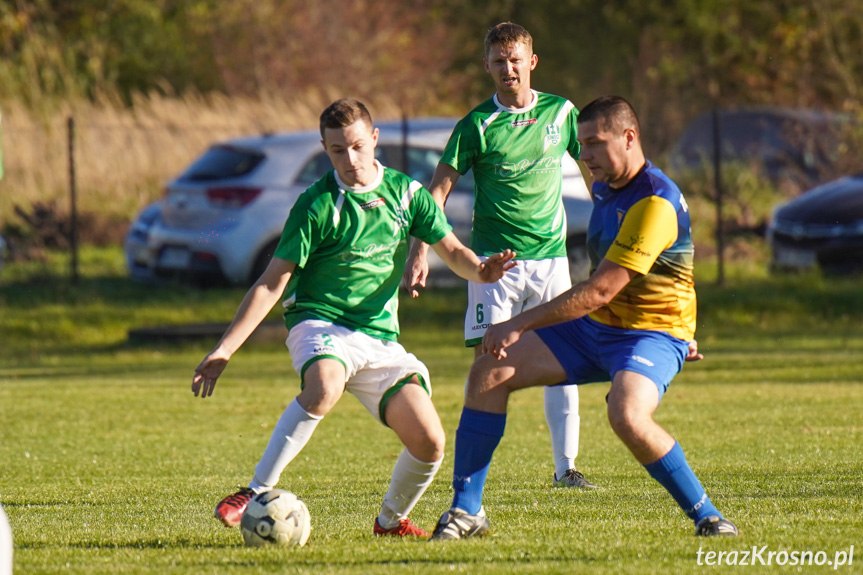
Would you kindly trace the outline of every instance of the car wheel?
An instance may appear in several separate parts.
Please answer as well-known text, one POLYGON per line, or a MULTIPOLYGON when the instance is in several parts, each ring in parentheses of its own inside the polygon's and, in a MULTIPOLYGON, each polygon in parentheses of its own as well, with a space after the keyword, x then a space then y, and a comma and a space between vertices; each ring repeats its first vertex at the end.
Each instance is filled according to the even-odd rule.
POLYGON ((269 264, 280 240, 276 239, 265 245, 265 246, 259 253, 251 270, 249 281, 250 285, 254 283, 263 273, 269 264))
POLYGON ((570 274, 572 282, 575 283, 582 281, 588 277, 590 269, 590 261, 587 252, 585 235, 577 235, 567 238, 567 256, 569 263, 570 274))

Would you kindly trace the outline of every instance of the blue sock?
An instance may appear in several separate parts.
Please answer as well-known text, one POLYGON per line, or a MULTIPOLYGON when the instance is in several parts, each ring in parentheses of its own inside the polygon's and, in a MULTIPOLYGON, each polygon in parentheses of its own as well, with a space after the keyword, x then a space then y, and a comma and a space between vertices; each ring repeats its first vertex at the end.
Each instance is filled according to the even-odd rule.
POLYGON ((482 506, 482 494, 492 456, 503 435, 506 421, 506 414, 497 414, 474 410, 464 407, 456 434, 455 455, 453 477, 454 498, 452 506, 463 510, 470 514, 477 514, 482 506))
POLYGON ((665 455, 655 462, 644 465, 649 474, 667 490, 687 515, 697 523, 705 517, 712 515, 722 516, 712 503, 689 465, 679 444, 675 442, 673 448, 665 455))

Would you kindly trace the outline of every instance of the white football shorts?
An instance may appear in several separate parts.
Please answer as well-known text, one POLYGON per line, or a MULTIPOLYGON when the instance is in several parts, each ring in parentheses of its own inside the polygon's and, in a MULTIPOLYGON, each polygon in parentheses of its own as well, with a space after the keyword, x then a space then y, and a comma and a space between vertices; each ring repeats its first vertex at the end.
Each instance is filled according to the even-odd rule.
POLYGON ((564 257, 539 260, 518 260, 517 265, 506 273, 503 278, 493 283, 482 283, 468 282, 468 306, 465 318, 465 345, 469 347, 480 344, 488 326, 505 321, 522 312, 551 300, 571 287, 568 259, 564 257))
POLYGON ((427 367, 415 356, 407 351, 397 342, 383 340, 323 320, 304 320, 290 329, 286 342, 294 368, 301 378, 311 364, 322 358, 333 358, 343 363, 346 371, 346 390, 355 396, 378 421, 386 425, 383 415, 388 398, 405 384, 416 374, 422 387, 431 395, 430 377, 427 367))

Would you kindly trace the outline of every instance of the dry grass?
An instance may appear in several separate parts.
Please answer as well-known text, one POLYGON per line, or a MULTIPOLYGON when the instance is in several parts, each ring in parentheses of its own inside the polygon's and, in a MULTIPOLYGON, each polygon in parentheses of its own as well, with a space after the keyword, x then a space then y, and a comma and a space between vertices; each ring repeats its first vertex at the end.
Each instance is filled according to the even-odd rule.
MULTIPOLYGON (((70 185, 68 119, 73 116, 75 127, 74 152, 78 205, 80 212, 97 214, 110 220, 128 221, 142 207, 160 195, 164 181, 175 175, 212 142, 226 138, 263 132, 315 128, 321 109, 338 96, 323 91, 290 98, 264 97, 256 99, 230 98, 218 95, 194 95, 177 98, 154 96, 136 98, 133 107, 123 107, 112 97, 104 97, 95 102, 66 102, 49 111, 34 111, 15 101, 1 103, 3 156, 6 174, 0 185, 0 221, 11 219, 14 205, 27 209, 35 202, 56 202, 61 211, 68 211, 70 185)), ((380 119, 396 117, 399 109, 391 101, 368 102, 374 115, 380 119)))

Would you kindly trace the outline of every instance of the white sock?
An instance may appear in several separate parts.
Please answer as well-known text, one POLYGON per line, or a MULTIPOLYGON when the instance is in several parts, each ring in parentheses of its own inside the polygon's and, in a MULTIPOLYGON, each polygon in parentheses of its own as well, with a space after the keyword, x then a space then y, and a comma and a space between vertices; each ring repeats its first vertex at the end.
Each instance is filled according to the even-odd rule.
POLYGON ((283 470, 305 446, 311 437, 316 427, 323 417, 311 414, 304 410, 295 398, 288 406, 280 417, 274 429, 269 442, 261 459, 255 469, 255 475, 249 487, 256 492, 268 491, 276 485, 283 470))
POLYGON ((550 431, 555 467, 556 478, 561 478, 565 471, 571 468, 575 468, 575 460, 578 454, 580 425, 578 385, 564 385, 544 388, 544 400, 546 420, 550 431))
POLYGON ((400 455, 395 465, 389 489, 384 498, 378 520, 382 528, 389 529, 398 525, 399 521, 406 518, 431 483, 444 458, 434 462, 424 462, 417 459, 405 448, 400 455))

